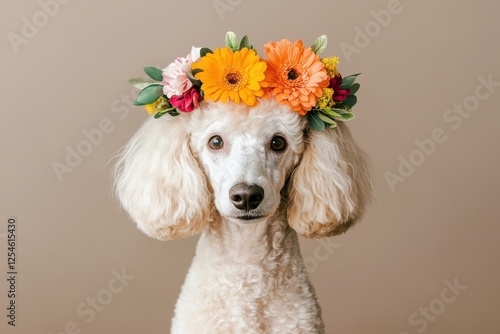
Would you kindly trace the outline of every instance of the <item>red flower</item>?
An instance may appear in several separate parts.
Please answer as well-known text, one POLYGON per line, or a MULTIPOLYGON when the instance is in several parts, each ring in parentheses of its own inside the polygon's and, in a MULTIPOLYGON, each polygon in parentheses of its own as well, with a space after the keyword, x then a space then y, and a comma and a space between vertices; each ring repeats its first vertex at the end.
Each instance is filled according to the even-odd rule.
POLYGON ((175 107, 180 111, 185 112, 190 112, 194 110, 198 105, 202 98, 199 92, 196 88, 192 88, 180 95, 173 95, 169 100, 171 105, 175 107))
POLYGON ((330 88, 334 90, 332 97, 332 101, 339 102, 344 101, 350 94, 350 89, 342 89, 341 86, 342 82, 342 78, 341 75, 340 75, 330 79, 329 89, 330 88))

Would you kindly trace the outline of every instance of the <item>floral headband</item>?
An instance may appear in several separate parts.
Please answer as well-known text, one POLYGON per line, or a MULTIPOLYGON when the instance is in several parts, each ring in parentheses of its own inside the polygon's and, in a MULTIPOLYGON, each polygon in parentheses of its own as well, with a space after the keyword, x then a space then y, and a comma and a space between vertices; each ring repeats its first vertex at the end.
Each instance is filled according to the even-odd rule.
POLYGON ((204 100, 218 101, 225 103, 229 101, 255 106, 259 97, 271 97, 288 106, 294 111, 307 117, 311 126, 319 131, 336 126, 338 121, 347 121, 354 118, 351 108, 357 103, 356 93, 360 86, 355 80, 359 74, 351 75, 343 78, 337 70, 339 57, 320 58, 320 54, 327 46, 327 36, 321 35, 311 46, 306 48, 300 39, 293 43, 285 39, 278 42, 269 42, 263 47, 268 59, 261 59, 246 36, 239 40, 233 32, 227 32, 225 40, 225 47, 212 50, 205 48, 192 47, 190 54, 179 58, 162 70, 154 67, 144 67, 149 79, 135 78, 128 81, 141 90, 134 103, 136 105, 143 105, 148 112, 158 118, 166 114, 177 116, 181 112, 191 112, 204 100))

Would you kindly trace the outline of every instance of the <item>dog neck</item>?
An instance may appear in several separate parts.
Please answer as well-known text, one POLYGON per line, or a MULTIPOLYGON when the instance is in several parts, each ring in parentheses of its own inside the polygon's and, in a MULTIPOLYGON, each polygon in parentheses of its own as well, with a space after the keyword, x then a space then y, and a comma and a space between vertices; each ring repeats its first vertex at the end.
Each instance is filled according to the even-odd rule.
POLYGON ((219 222, 208 227, 203 233, 198 244, 197 251, 197 256, 203 257, 208 262, 220 262, 226 264, 230 263, 235 264, 251 264, 282 263, 284 253, 289 253, 298 249, 298 240, 296 232, 290 228, 283 213, 279 211, 274 215, 257 222, 254 222, 243 225, 225 218, 220 218, 219 222))
POLYGON ((203 231, 196 250, 196 254, 183 287, 176 309, 176 318, 172 321, 187 324, 196 321, 199 330, 192 332, 201 333, 204 328, 223 328, 218 326, 223 325, 224 330, 210 331, 220 333, 289 333, 291 328, 297 329, 293 333, 324 333, 318 304, 300 253, 297 233, 288 225, 285 215, 282 211, 267 219, 246 225, 241 225, 227 219, 218 219, 203 231), (298 322, 305 323, 305 330, 299 330, 298 322))

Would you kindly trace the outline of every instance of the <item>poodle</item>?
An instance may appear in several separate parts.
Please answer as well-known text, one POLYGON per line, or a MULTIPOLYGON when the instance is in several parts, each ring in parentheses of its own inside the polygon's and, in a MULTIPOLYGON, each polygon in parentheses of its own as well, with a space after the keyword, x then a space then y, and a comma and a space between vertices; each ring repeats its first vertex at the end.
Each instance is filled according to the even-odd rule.
POLYGON ((176 305, 171 330, 173 334, 259 333, 300 334, 325 333, 319 305, 300 253, 298 235, 313 238, 328 237, 343 233, 359 220, 372 197, 372 184, 365 155, 355 143, 347 127, 341 122, 334 128, 318 131, 311 129, 306 119, 286 106, 271 99, 261 98, 258 105, 253 107, 235 103, 205 102, 192 112, 159 119, 149 118, 123 149, 116 167, 116 191, 121 204, 144 233, 156 239, 165 240, 189 237, 201 232, 195 255, 176 305))

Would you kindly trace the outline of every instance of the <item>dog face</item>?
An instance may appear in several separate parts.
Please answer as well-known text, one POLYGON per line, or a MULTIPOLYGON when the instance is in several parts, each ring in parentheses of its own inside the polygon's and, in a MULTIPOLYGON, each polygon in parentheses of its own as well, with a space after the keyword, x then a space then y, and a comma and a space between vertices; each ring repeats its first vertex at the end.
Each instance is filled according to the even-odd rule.
POLYGON ((324 237, 343 233, 361 217, 373 194, 369 170, 364 154, 355 143, 347 127, 341 121, 337 127, 320 132, 311 129, 306 119, 274 100, 260 99, 258 106, 250 107, 228 103, 203 103, 195 111, 174 117, 167 115, 159 119, 149 118, 124 148, 115 169, 117 194, 123 206, 142 231, 151 236, 163 240, 186 237, 202 231, 210 222, 223 217, 241 225, 259 222, 280 210, 286 215, 289 225, 302 235, 308 237, 324 237), (286 200, 282 204, 282 195, 286 200))
POLYGON ((303 151, 303 135, 305 124, 304 118, 293 112, 283 105, 271 100, 262 100, 257 107, 250 107, 233 104, 209 104, 193 113, 188 126, 191 139, 191 146, 194 153, 198 158, 213 190, 215 205, 220 215, 238 224, 255 223, 274 214, 281 201, 281 191, 303 151))

